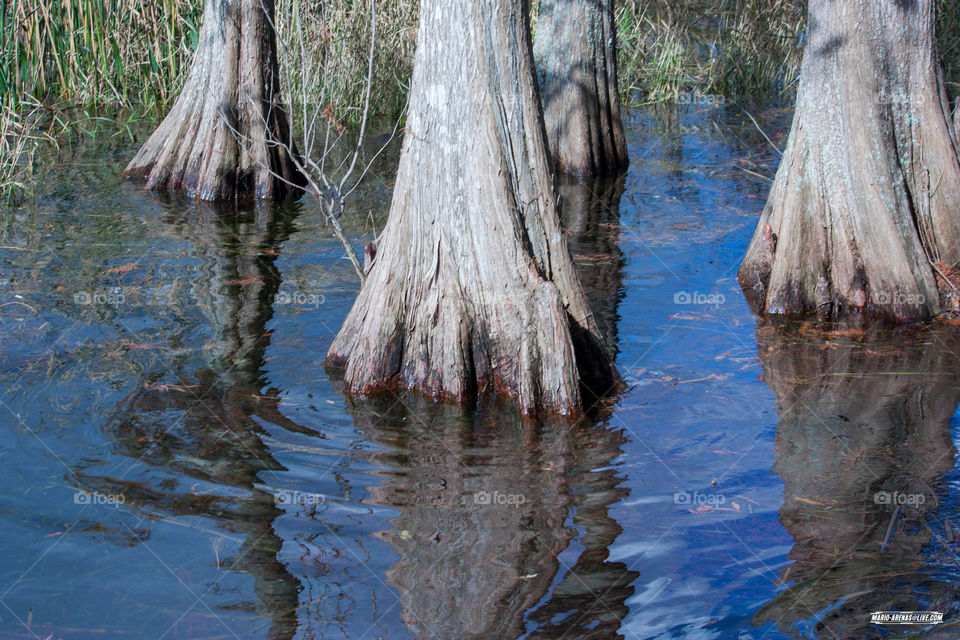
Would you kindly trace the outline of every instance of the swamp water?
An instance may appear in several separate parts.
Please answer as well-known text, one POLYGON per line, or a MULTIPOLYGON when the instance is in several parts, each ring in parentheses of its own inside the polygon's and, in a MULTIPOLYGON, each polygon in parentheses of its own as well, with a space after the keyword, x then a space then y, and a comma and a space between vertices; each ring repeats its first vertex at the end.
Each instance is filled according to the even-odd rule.
MULTIPOLYGON (((346 401, 320 364, 357 291, 358 281, 312 202, 225 214, 180 198, 152 195, 118 177, 134 146, 116 136, 67 151, 45 180, 37 200, 0 217, 0 638, 606 638, 719 640, 899 638, 905 632, 870 624, 870 612, 890 609, 946 612, 937 637, 956 637, 947 626, 959 607, 954 585, 960 572, 956 409, 960 400, 960 328, 947 325, 892 332, 759 325, 744 301, 734 275, 762 207, 777 156, 737 106, 671 114, 634 110, 626 121, 632 165, 622 180, 563 189, 564 216, 581 276, 629 388, 592 422, 532 424, 494 401, 467 408, 434 406, 407 395, 346 401)), ((387 215, 396 149, 377 164, 343 221, 358 244, 367 240, 387 215)), ((760 122, 772 133, 788 125, 787 113, 769 111, 760 122)))

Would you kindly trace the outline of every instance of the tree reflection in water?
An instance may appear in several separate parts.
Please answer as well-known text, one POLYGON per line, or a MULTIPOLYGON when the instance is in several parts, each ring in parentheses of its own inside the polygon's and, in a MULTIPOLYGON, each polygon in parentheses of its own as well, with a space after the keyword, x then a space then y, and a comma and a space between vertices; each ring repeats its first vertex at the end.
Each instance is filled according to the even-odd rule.
MULTIPOLYGON (((289 451, 277 451, 278 433, 294 433, 312 440, 323 436, 290 420, 280 409, 279 391, 269 387, 263 368, 270 319, 282 279, 274 263, 293 221, 275 208, 228 214, 200 205, 163 220, 168 233, 188 241, 195 275, 173 315, 201 312, 200 322, 181 322, 183 334, 159 336, 175 354, 144 375, 141 386, 119 406, 109 425, 121 454, 144 467, 132 479, 80 471, 86 489, 126 495, 126 508, 152 520, 187 522, 191 517, 211 519, 217 536, 233 536, 237 546, 218 560, 221 570, 251 575, 256 602, 235 601, 228 609, 251 612, 267 622, 262 634, 273 639, 356 632, 365 604, 355 602, 354 579, 328 556, 350 557, 348 549, 371 534, 388 543, 399 557, 383 578, 399 599, 396 612, 372 603, 377 616, 401 615, 407 631, 421 637, 511 637, 529 633, 534 637, 616 637, 638 574, 608 559, 609 548, 622 531, 608 510, 628 493, 611 464, 621 454, 622 434, 602 424, 523 420, 514 409, 485 398, 469 409, 393 396, 346 402, 359 440, 338 458, 364 460, 368 505, 388 508, 396 514, 384 530, 383 509, 343 509, 352 494, 353 474, 330 473, 341 486, 333 504, 276 506, 269 485, 282 486, 289 451), (349 516, 357 526, 343 526, 336 518, 349 516), (285 542, 295 559, 280 553, 285 542)), ((623 179, 601 185, 565 187, 565 210, 582 277, 591 284, 598 321, 615 349, 617 304, 623 261, 615 242, 617 204, 623 179)), ((217 624, 205 612, 191 629, 206 634, 217 624)), ((139 532, 147 543, 151 529, 139 532)))
POLYGON ((626 175, 583 183, 571 182, 559 184, 560 213, 563 225, 569 236, 568 244, 580 279, 599 328, 612 354, 618 353, 618 308, 623 297, 622 284, 625 259, 619 245, 619 206, 625 187, 626 175))
POLYGON ((387 581, 399 594, 404 624, 419 638, 505 638, 522 636, 530 625, 536 638, 589 629, 606 637, 615 637, 637 575, 618 562, 607 562, 608 548, 622 530, 608 514, 609 506, 627 495, 610 463, 621 453, 622 435, 599 424, 523 420, 513 408, 482 400, 476 411, 428 403, 407 395, 399 402, 392 396, 355 403, 350 411, 367 438, 385 447, 372 456, 384 484, 369 488, 370 502, 399 511, 388 529, 375 534, 389 543, 400 557, 387 572, 387 581), (582 529, 579 542, 584 548, 574 566, 562 566, 558 558, 577 533, 572 524, 582 529))
POLYGON ((169 232, 190 241, 198 272, 190 286, 189 302, 200 309, 206 321, 204 345, 179 350, 185 353, 163 362, 119 408, 109 424, 121 453, 149 468, 135 481, 84 475, 89 487, 107 494, 125 493, 127 507, 153 520, 194 516, 214 519, 217 530, 228 538, 232 533, 241 544, 232 557, 218 559, 222 571, 248 573, 253 579, 257 602, 235 604, 239 609, 250 609, 269 622, 266 637, 279 640, 294 637, 299 583, 276 558, 282 543, 271 524, 280 513, 272 494, 262 489, 265 473, 282 469, 262 441, 258 419, 298 432, 305 431, 281 414, 276 390, 264 389, 262 365, 269 338, 265 329, 281 279, 274 264, 280 246, 290 232, 291 216, 280 209, 264 207, 245 214, 219 211, 207 205, 197 205, 163 220, 169 232))
POLYGON ((850 329, 816 333, 806 325, 796 328, 761 326, 757 339, 766 381, 776 396, 780 421, 777 427, 775 471, 785 484, 780 520, 796 542, 788 557, 794 562, 782 572, 781 582, 789 586, 753 616, 756 625, 773 622, 784 632, 806 637, 849 639, 878 637, 879 628, 870 624, 870 612, 883 610, 954 611, 958 607, 953 583, 936 577, 927 566, 935 549, 947 547, 946 510, 939 507, 946 494, 941 478, 953 468, 955 455, 949 424, 960 400, 960 340, 953 326, 937 326, 920 331, 868 332, 850 329))

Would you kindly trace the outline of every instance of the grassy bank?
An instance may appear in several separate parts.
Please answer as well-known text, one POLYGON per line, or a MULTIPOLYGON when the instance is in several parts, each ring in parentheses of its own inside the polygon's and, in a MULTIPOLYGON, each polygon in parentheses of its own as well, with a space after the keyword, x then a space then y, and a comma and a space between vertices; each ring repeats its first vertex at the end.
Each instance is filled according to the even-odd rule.
MULTIPOLYGON (((203 0, 9 0, 0 11, 0 103, 14 107, 41 104, 53 109, 65 105, 162 113, 179 90, 199 34, 203 0)), ((643 102, 675 100, 682 91, 698 91, 732 97, 788 95, 796 80, 804 23, 803 0, 619 0, 616 4, 623 92, 643 102)), ((326 81, 306 88, 311 103, 334 106, 339 116, 349 119, 348 106, 360 102, 369 41, 369 18, 366 0, 343 0, 325 3, 296 0, 277 0, 277 23, 281 42, 288 42, 295 29, 303 28, 305 47, 280 52, 287 64, 288 95, 303 96, 300 80, 303 68, 323 69, 326 81)), ((418 0, 377 0, 379 34, 375 62, 376 110, 386 117, 402 108, 416 37, 418 0)), ((941 49, 952 76, 960 56, 960 2, 939 0, 941 49)))
MULTIPOLYGON (((34 130, 37 123, 69 128, 71 118, 63 110, 81 105, 86 112, 127 110, 152 118, 163 114, 179 91, 199 35, 202 0, 8 0, 0 10, 0 114, 3 118, 0 165, 0 196, 21 192, 29 185, 30 159, 42 137, 34 130)), ((631 103, 791 99, 795 88, 804 27, 804 0, 617 0, 616 15, 620 48, 621 90, 631 103)), ((294 115, 318 109, 347 124, 354 120, 363 90, 369 43, 369 14, 366 0, 312 1, 276 0, 285 93, 293 99, 294 115)), ((394 118, 403 108, 415 42, 418 0, 377 0, 378 26, 373 80, 375 117, 394 118)), ((960 59, 960 2, 940 0, 939 35, 948 78, 956 78, 960 59)), ((534 22, 538 2, 533 0, 534 22)))
POLYGON ((0 16, 0 91, 5 103, 15 106, 25 102, 29 104, 101 106, 115 108, 133 104, 140 108, 161 107, 177 94, 198 39, 202 0, 9 0, 0 16))
POLYGON ((636 102, 653 102, 676 101, 684 94, 693 93, 723 102, 747 96, 754 98, 780 97, 790 93, 796 81, 800 57, 800 37, 803 31, 802 1, 794 0, 690 0, 682 2, 632 0, 620 4, 617 10, 622 84, 630 99, 636 102))

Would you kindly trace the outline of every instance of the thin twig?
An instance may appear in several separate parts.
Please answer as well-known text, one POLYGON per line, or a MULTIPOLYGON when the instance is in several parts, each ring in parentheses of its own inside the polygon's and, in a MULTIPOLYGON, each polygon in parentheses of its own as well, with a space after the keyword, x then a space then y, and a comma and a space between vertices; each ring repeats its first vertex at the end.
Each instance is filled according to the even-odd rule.
POLYGON ((339 190, 342 192, 347 181, 355 168, 357 160, 360 154, 366 131, 369 113, 374 61, 375 51, 376 27, 376 21, 375 0, 370 0, 371 28, 371 40, 368 63, 368 69, 366 81, 364 105, 361 121, 361 126, 351 165, 347 170, 340 181, 339 190))
MULTIPOLYGON (((238 139, 249 144, 254 144, 258 143, 270 146, 282 148, 298 170, 307 180, 309 189, 321 202, 325 216, 333 231, 335 236, 342 245, 348 258, 351 261, 362 283, 365 278, 364 272, 355 250, 344 233, 333 207, 340 200, 335 195, 331 194, 329 189, 324 189, 317 183, 312 174, 304 166, 289 144, 272 140, 255 141, 235 128, 228 120, 224 118, 226 125, 238 139)), ((254 153, 250 155, 256 159, 257 164, 266 170, 274 177, 294 188, 303 187, 291 181, 258 158, 254 153)), ((260 119, 265 120, 264 116, 260 114, 260 119)))
POLYGON ((774 181, 768 177, 758 173, 742 167, 737 167, 746 173, 763 180, 771 183, 774 181))
POLYGON ((749 112, 744 109, 744 113, 750 118, 754 125, 768 143, 774 150, 778 155, 782 157, 783 153, 773 142, 762 129, 759 125, 755 118, 749 112))

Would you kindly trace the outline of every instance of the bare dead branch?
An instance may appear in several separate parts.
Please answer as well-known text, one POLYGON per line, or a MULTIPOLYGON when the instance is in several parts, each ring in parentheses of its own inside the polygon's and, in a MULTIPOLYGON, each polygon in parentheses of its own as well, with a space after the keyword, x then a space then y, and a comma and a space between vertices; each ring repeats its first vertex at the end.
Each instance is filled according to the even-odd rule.
MULTIPOLYGON (((284 65, 283 74, 288 86, 293 88, 292 56, 299 56, 300 90, 300 112, 303 155, 295 154, 294 127, 290 126, 290 140, 251 141, 228 122, 228 126, 241 141, 247 144, 257 142, 284 149, 296 167, 307 179, 306 189, 316 197, 334 235, 342 245, 359 278, 364 281, 365 273, 360 259, 343 230, 340 220, 345 207, 345 201, 354 193, 374 162, 394 139, 399 129, 400 118, 388 139, 367 162, 361 163, 360 158, 368 129, 376 48, 377 26, 375 1, 370 0, 370 43, 365 81, 364 97, 358 136, 351 152, 343 157, 334 171, 327 171, 327 159, 339 145, 346 133, 335 117, 314 105, 313 113, 309 113, 308 87, 315 85, 305 43, 305 29, 299 3, 294 3, 294 10, 286 23, 290 35, 287 42, 278 42, 284 65), (314 159, 314 150, 318 149, 317 140, 319 119, 325 120, 322 149, 318 159, 314 159), (352 176, 362 164, 360 175, 348 188, 352 176)), ((325 87, 330 56, 324 53, 321 71, 323 86, 325 87)), ((277 29, 267 11, 272 29, 277 29)), ((251 109, 262 118, 260 109, 251 109)))

